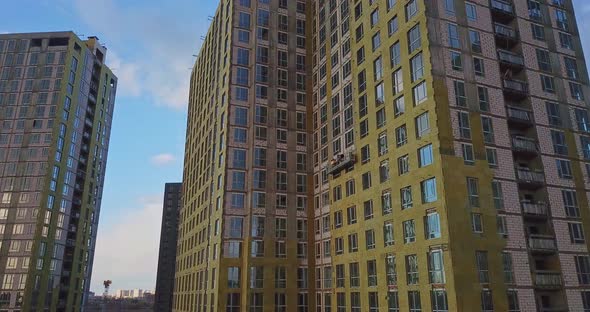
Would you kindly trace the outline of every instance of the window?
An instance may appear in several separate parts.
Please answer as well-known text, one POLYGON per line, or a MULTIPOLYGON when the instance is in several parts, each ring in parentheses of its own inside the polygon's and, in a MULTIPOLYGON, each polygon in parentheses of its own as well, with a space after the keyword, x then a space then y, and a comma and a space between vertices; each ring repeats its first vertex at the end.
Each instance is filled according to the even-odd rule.
POLYGON ((382 214, 385 215, 386 215, 392 212, 392 202, 391 193, 388 191, 384 191, 381 196, 382 210, 382 214))
POLYGON ((568 160, 560 159, 556 159, 556 164, 558 175, 560 178, 565 179, 572 179, 572 175, 571 162, 568 160))
POLYGON ((419 53, 411 59, 410 63, 411 65, 411 81, 414 82, 423 78, 424 72, 424 66, 423 62, 422 53, 419 53))
POLYGON ((389 168, 389 161, 387 160, 385 160, 380 163, 379 169, 380 183, 382 183, 388 181, 390 177, 389 168))
POLYGON ((476 21, 477 19, 477 14, 476 5, 475 5, 471 3, 466 3, 466 13, 468 20, 472 21, 476 21))
POLYGON ((347 208, 347 224, 349 225, 358 223, 357 222, 357 217, 356 210, 356 206, 352 206, 347 208))
POLYGON ((545 41, 545 30, 543 26, 536 24, 531 24, 533 38, 540 41, 545 41))
POLYGON ((450 24, 449 22, 448 27, 449 39, 449 44, 451 48, 461 49, 461 45, 459 37, 458 26, 455 24, 450 24))
POLYGON ((504 282, 508 284, 510 284, 514 283, 513 263, 511 254, 507 252, 503 252, 502 255, 503 266, 504 274, 504 282))
POLYGON ((469 119, 469 115, 467 112, 459 111, 458 114, 459 129, 461 138, 466 139, 471 139, 470 124, 469 119))
POLYGON ((432 164, 433 162, 432 145, 430 144, 419 148, 418 153, 419 163, 419 167, 421 168, 432 164))
POLYGON ((554 80, 554 78, 549 76, 544 75, 540 75, 541 82, 542 88, 545 92, 551 93, 555 93, 554 80))
POLYGON ((475 162, 474 156, 473 145, 469 144, 462 143, 461 145, 462 149, 462 154, 464 162, 467 165, 473 165, 475 162))
POLYGON ((573 218, 579 218, 580 214, 580 213, 577 200, 576 192, 572 190, 562 190, 562 197, 564 205, 566 216, 573 218))
POLYGON ((562 125, 561 112, 559 104, 550 102, 546 102, 546 108, 549 124, 553 126, 558 126, 558 127, 562 125))
POLYGON ((519 302, 517 292, 516 290, 509 290, 507 291, 508 303, 508 312, 520 312, 519 302))
POLYGON ((574 100, 581 101, 583 101, 585 97, 584 96, 583 90, 581 85, 577 83, 571 82, 569 82, 569 84, 571 96, 574 100))
POLYGON ((354 263, 350 263, 349 266, 349 277, 350 287, 360 287, 360 275, 359 264, 360 263, 356 262, 354 263))
POLYGON ((374 249, 375 247, 375 233, 373 229, 365 231, 365 238, 366 248, 367 250, 374 249))
POLYGON ((399 42, 395 42, 390 48, 391 67, 394 68, 401 64, 401 55, 400 44, 399 42))
POLYGON ((498 210, 500 210, 504 208, 503 195, 502 189, 501 182, 497 181, 492 181, 492 194, 494 205, 494 207, 498 210))
POLYGON ((425 101, 426 101, 427 97, 427 95, 426 82, 424 81, 416 85, 413 89, 413 94, 414 104, 415 106, 420 104, 425 101))
POLYGON ((584 285, 589 285, 590 283, 590 257, 586 256, 574 256, 574 260, 579 284, 584 285))
POLYGON ((476 262, 478 273, 478 278, 480 283, 485 283, 483 284, 489 283, 489 276, 488 259, 488 255, 487 251, 476 251, 476 262))
POLYGON ((429 279, 430 284, 445 284, 445 277, 443 261, 443 252, 439 249, 434 249, 436 250, 431 250, 428 254, 429 279))
POLYGON ((414 220, 408 220, 403 222, 404 242, 406 244, 415 242, 416 238, 415 231, 415 224, 414 220))
POLYGON ((466 181, 467 185, 468 196, 469 204, 472 207, 479 207, 479 196, 478 183, 478 179, 476 178, 468 177, 466 181))
POLYGON ((431 178, 421 182, 421 186, 422 202, 425 203, 429 203, 433 202, 437 200, 436 182, 436 178, 431 178))
POLYGON ((484 60, 480 58, 474 57, 473 59, 474 67, 474 71, 477 76, 484 76, 485 74, 485 69, 484 60))
MULTIPOLYGON (((406 144, 407 142, 407 134, 406 127, 407 126, 403 125, 395 129, 396 137, 396 146, 399 147, 406 144)), ((385 152, 387 151, 386 149, 385 152)))
POLYGON ((469 29, 469 37, 471 45, 471 49, 473 53, 480 53, 482 52, 482 48, 481 44, 480 33, 477 31, 469 29))
POLYGON ((422 311, 420 297, 420 292, 418 291, 408 291, 408 295, 409 311, 412 312, 418 312, 422 311))
POLYGON ((459 81, 455 80, 456 81, 453 81, 455 96, 455 101, 457 106, 466 107, 467 105, 467 98, 465 88, 465 84, 463 81, 459 81))
POLYGON ((483 226, 482 215, 478 213, 472 213, 472 231, 475 233, 483 233, 483 226))
POLYGON ((402 210, 407 209, 413 207, 412 194, 411 190, 411 186, 406 186, 408 187, 405 187, 400 190, 401 206, 402 210))
POLYGON ((421 138, 425 135, 429 133, 430 130, 429 125, 429 116, 428 112, 425 112, 418 116, 415 121, 416 127, 416 136, 417 138, 421 138))
POLYGON ((385 222, 383 229, 384 237, 384 245, 387 246, 392 246, 394 243, 393 224, 392 222, 385 222))
POLYGON ((538 64, 540 70, 545 71, 551 72, 551 60, 550 56, 549 51, 540 49, 536 49, 537 64, 538 64))
POLYGON ((451 51, 450 53, 451 59, 452 70, 462 71, 462 58, 460 53, 455 51, 451 51))
POLYGON ((403 156, 398 158, 398 173, 399 175, 403 175, 409 172, 409 155, 405 155, 403 156))
POLYGON ((369 292, 368 294, 369 308, 369 312, 379 312, 378 293, 376 292, 369 292))
POLYGON ((419 283, 419 279, 418 264, 417 255, 409 255, 405 257, 406 267, 406 271, 407 275, 406 277, 408 286, 409 285, 414 285, 419 283))
POLYGON ((481 295, 482 307, 482 312, 493 312, 494 310, 492 295, 492 294, 491 290, 487 289, 483 289, 481 295))
POLYGON ((494 134, 493 123, 491 118, 486 116, 482 116, 481 119, 482 123, 482 127, 484 139, 484 142, 493 144, 494 142, 494 134))
POLYGON ((562 155, 566 155, 567 157, 568 151, 568 150, 564 132, 555 130, 551 130, 551 137, 553 145, 553 149, 556 155, 557 154, 562 155))
POLYGON ((240 286, 240 268, 238 267, 228 267, 228 287, 231 288, 239 288, 240 286))
POLYGON ((421 36, 420 31, 419 24, 415 26, 408 32, 408 40, 409 54, 410 54, 421 46, 421 36))
POLYGON ((574 244, 584 244, 585 242, 582 223, 574 223, 570 222, 569 224, 568 222, 568 227, 570 235, 571 243, 574 244))
POLYGON ((426 239, 433 239, 440 238, 441 236, 440 221, 440 217, 438 213, 436 212, 430 212, 432 213, 428 213, 425 219, 426 229, 426 239))
POLYGON ((384 132, 380 134, 378 140, 378 155, 381 156, 385 155, 387 153, 388 149, 387 136, 386 132, 384 132))
POLYGON ((228 293, 227 296, 227 307, 226 312, 240 312, 240 293, 228 293))
POLYGON ((376 260, 371 260, 367 261, 367 271, 368 279, 367 279, 369 288, 370 287, 375 286, 377 286, 377 267, 376 260))
POLYGON ((363 172, 361 179, 362 177, 362 184, 363 190, 367 190, 368 189, 372 186, 371 173, 369 172, 365 172, 364 174, 363 172))
POLYGON ((418 9, 418 5, 416 0, 412 0, 410 1, 409 1, 405 8, 406 16, 406 21, 410 20, 413 17, 417 14, 418 9))
POLYGON ((391 36, 397 32, 399 27, 398 24, 398 20, 397 16, 395 16, 389 20, 388 23, 388 35, 391 36))
POLYGON ((435 312, 449 312, 446 290, 442 289, 435 289, 431 291, 432 305, 432 311, 435 312))

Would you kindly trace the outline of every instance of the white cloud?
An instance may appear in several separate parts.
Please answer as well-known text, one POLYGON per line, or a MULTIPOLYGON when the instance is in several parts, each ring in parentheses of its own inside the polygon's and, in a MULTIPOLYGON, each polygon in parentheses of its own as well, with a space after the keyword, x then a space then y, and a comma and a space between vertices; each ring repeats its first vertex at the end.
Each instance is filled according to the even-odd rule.
POLYGON ((118 90, 120 91, 118 95, 125 96, 131 96, 135 97, 141 95, 142 89, 139 70, 140 70, 140 66, 137 64, 125 62, 119 57, 119 55, 112 51, 108 51, 108 64, 118 78, 118 90))
POLYGON ((167 153, 163 153, 161 154, 160 154, 152 156, 151 160, 152 164, 160 166, 167 165, 175 161, 175 159, 174 155, 167 153))
POLYGON ((118 220, 100 228, 98 232, 91 288, 97 293, 103 293, 102 281, 109 279, 113 281, 113 287, 120 289, 131 289, 138 288, 155 290, 155 273, 157 269, 157 263, 162 212, 163 195, 141 197, 137 202, 137 206, 132 209, 125 209, 118 220))
POLYGON ((73 0, 76 13, 89 27, 91 31, 104 35, 103 41, 107 44, 107 48, 112 49, 118 52, 114 57, 110 50, 107 55, 107 63, 115 68, 114 73, 120 78, 119 94, 131 96, 145 96, 156 105, 169 107, 180 110, 186 109, 188 101, 188 94, 190 74, 194 59, 191 55, 197 53, 198 35, 200 31, 204 33, 208 24, 206 18, 201 30, 185 27, 189 21, 179 21, 174 13, 166 11, 159 4, 148 6, 142 2, 122 2, 110 0, 97 1, 83 0, 73 0))

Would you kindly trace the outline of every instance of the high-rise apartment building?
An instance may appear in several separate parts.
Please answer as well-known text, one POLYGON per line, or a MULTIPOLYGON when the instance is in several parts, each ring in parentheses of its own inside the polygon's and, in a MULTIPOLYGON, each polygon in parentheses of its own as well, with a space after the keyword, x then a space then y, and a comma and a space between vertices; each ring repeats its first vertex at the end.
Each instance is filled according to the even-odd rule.
POLYGON ((184 174, 184 204, 180 221, 174 311, 190 311, 204 307, 206 311, 413 311, 582 311, 590 308, 590 259, 587 239, 590 226, 590 122, 588 118, 588 77, 571 0, 520 1, 496 0, 328 0, 324 1, 238 0, 221 2, 192 74, 184 174))
POLYGON ((71 32, 0 34, 0 275, 0 311, 79 311, 89 290, 108 148, 117 79, 105 64, 106 49, 95 36, 83 41, 71 32))
POLYGON ((175 262, 176 257, 178 230, 178 220, 182 201, 182 183, 166 183, 165 186, 161 229, 159 251, 155 296, 154 311, 163 312, 167 312, 172 311, 172 299, 174 287, 175 262))

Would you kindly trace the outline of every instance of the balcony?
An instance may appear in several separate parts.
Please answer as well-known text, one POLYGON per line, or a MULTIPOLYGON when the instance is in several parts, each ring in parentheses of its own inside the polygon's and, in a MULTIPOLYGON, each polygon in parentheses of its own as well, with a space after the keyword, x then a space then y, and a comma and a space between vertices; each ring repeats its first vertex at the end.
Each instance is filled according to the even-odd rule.
POLYGON ((494 18, 504 20, 509 20, 513 19, 515 15, 514 8, 511 2, 499 0, 491 0, 490 3, 491 10, 494 18))
POLYGON ((552 253, 556 252, 557 248, 555 240, 552 236, 542 235, 529 235, 529 248, 533 251, 540 253, 552 253))
POLYGON ((343 170, 348 168, 352 166, 356 163, 356 156, 355 154, 351 152, 346 152, 348 153, 344 153, 334 156, 334 157, 331 161, 328 167, 328 174, 336 174, 343 170))
POLYGON ((519 71, 524 68, 524 60, 523 56, 513 52, 505 50, 498 50, 498 56, 500 63, 504 70, 505 69, 511 69, 519 71))
POLYGON ((518 41, 519 37, 519 35, 518 31, 511 27, 510 26, 498 23, 494 23, 494 32, 497 37, 505 40, 514 41, 518 41))
POLYGON ((545 177, 543 171, 532 171, 529 169, 517 168, 516 171, 517 181, 520 187, 527 189, 537 189, 545 184, 545 177))
POLYGON ((536 140, 529 138, 521 136, 513 136, 512 141, 513 152, 521 155, 528 156, 536 156, 538 153, 538 145, 536 140))
POLYGON ((557 289, 562 288, 562 280, 560 272, 546 271, 535 271, 534 278, 536 288, 551 289, 557 289))
POLYGON ((551 307, 541 307, 539 311, 542 312, 567 312, 571 311, 566 307, 562 307, 555 306, 551 307))
POLYGON ((547 206, 544 202, 536 202, 536 203, 529 201, 521 201, 521 205, 523 213, 524 214, 529 216, 538 217, 545 217, 548 215, 548 211, 547 206))
POLYGON ((503 79, 503 89, 505 97, 510 99, 521 100, 528 96, 528 85, 526 82, 519 80, 503 79))
POLYGON ((508 122, 515 126, 520 127, 530 127, 533 123, 533 115, 531 111, 526 110, 519 108, 511 106, 507 106, 507 110, 508 122))

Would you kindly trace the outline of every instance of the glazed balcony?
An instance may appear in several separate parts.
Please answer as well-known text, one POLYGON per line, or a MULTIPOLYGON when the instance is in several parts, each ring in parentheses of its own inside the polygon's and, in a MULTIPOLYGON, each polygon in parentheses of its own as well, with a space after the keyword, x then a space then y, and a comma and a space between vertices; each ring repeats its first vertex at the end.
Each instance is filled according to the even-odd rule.
POLYGON ((538 153, 538 145, 536 140, 529 138, 521 136, 513 136, 512 141, 513 152, 517 154, 528 156, 536 156, 538 153))
POLYGON ((512 20, 515 16, 515 12, 514 7, 511 2, 507 1, 499 0, 491 0, 490 3, 491 11, 494 19, 507 20, 512 20))
POLYGON ((505 50, 498 50, 498 58, 503 69, 511 69, 517 72, 523 69, 525 64, 524 63, 524 58, 523 56, 513 52, 505 50))
POLYGON ((519 127, 530 127, 533 123, 533 115, 531 111, 519 108, 512 106, 506 106, 508 120, 510 124, 519 127))
POLYGON ((328 174, 336 174, 343 170, 344 170, 353 166, 356 162, 356 156, 354 153, 350 152, 346 152, 346 153, 339 154, 335 156, 334 157, 331 161, 328 167, 328 174))
POLYGON ((519 80, 507 79, 503 79, 503 89, 505 97, 509 99, 518 100, 522 100, 528 96, 528 85, 526 82, 519 80))
POLYGON ((521 201, 521 205, 523 213, 524 214, 528 216, 536 217, 540 217, 542 218, 547 217, 548 213, 548 209, 546 204, 543 202, 537 202, 525 201, 521 201))
POLYGON ((557 246, 554 237, 546 235, 530 235, 528 240, 529 244, 529 248, 533 251, 540 253, 553 253, 557 251, 557 246))
POLYGON ((536 189, 542 187, 545 183, 545 179, 544 172, 539 170, 533 171, 528 169, 518 168, 516 170, 516 175, 517 181, 520 187, 527 189, 536 189))
POLYGON ((557 289, 562 288, 562 278, 560 272, 550 271, 535 271, 534 275, 535 287, 545 289, 557 289))
POLYGON ((517 42, 519 39, 519 34, 517 30, 510 26, 504 24, 496 23, 494 25, 494 32, 495 34, 497 39, 501 39, 506 40, 513 42, 517 42))

